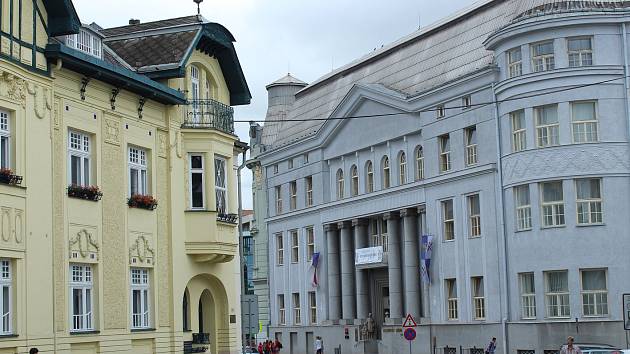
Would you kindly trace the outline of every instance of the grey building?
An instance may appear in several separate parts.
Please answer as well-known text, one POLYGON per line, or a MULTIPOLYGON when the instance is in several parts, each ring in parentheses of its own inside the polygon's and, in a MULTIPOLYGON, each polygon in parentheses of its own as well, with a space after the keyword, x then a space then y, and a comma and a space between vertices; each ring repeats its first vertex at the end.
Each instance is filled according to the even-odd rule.
POLYGON ((393 353, 410 350, 400 328, 408 313, 417 320, 417 337, 410 349, 415 353, 466 351, 474 354, 496 336, 499 352, 551 354, 572 334, 579 341, 626 346, 621 295, 630 291, 629 225, 630 195, 630 115, 627 23, 630 19, 630 2, 614 1, 493 0, 480 3, 338 69, 307 85, 288 76, 269 86, 269 109, 265 126, 251 126, 252 159, 248 162, 255 175, 256 252, 268 252, 257 266, 266 287, 258 288, 269 302, 269 336, 281 339, 286 353, 312 353, 314 337, 322 336, 327 353, 338 347, 344 353, 393 353), (432 237, 429 279, 421 276, 421 266, 428 247, 426 235, 432 237), (366 334, 363 326, 371 313, 377 330, 373 337, 366 334), (319 263, 314 268, 312 258, 319 253, 319 263))

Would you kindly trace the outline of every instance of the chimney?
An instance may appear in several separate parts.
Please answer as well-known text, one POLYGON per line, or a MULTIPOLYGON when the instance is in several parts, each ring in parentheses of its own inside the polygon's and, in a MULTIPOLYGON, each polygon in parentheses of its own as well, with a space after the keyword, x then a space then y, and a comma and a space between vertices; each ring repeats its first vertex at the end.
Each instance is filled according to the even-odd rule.
POLYGON ((129 20, 129 25, 138 25, 142 22, 138 19, 133 19, 133 18, 129 20))

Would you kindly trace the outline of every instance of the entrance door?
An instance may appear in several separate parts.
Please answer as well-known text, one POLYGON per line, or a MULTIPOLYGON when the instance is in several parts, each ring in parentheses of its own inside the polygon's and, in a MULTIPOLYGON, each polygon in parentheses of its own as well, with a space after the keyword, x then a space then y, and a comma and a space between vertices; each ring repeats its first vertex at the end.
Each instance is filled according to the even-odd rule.
POLYGON ((386 317, 389 316, 390 311, 389 300, 389 291, 388 274, 386 268, 381 268, 377 269, 371 269, 369 274, 370 290, 370 297, 372 300, 370 310, 379 330, 381 329, 386 317))

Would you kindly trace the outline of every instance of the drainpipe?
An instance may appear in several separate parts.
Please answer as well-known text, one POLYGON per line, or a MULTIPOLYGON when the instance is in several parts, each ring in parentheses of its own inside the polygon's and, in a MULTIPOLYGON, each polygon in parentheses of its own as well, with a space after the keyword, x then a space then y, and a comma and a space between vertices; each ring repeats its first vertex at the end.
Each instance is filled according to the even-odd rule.
MULTIPOLYGON (((238 223, 239 245, 239 264, 241 277, 240 281, 241 291, 241 299, 239 299, 241 307, 241 321, 238 322, 242 324, 242 299, 245 294, 244 267, 243 237, 242 202, 242 192, 241 173, 242 169, 246 167, 245 160, 246 162, 246 154, 249 148, 248 144, 240 142, 235 143, 235 146, 241 150, 242 154, 242 163, 238 166, 237 171, 238 199, 238 223)), ((244 353, 246 344, 244 338, 245 334, 242 333, 242 348, 244 353)), ((251 313, 249 313, 250 317, 251 313)))
POLYGON ((623 41, 622 46, 623 50, 624 64, 624 84, 625 88, 624 93, 626 104, 626 112, 628 120, 628 132, 630 138, 630 98, 628 95, 630 88, 630 84, 629 80, 630 70, 628 59, 628 49, 627 40, 626 23, 624 22, 621 27, 622 31, 622 35, 623 41))
MULTIPOLYGON (((508 275, 509 264, 508 255, 507 232, 505 221, 504 199, 503 186, 502 161, 501 125, 499 110, 495 87, 493 82, 492 88, 495 112, 496 132, 497 168, 497 178, 499 180, 495 182, 495 196, 500 212, 498 216, 500 217, 500 224, 501 236, 500 240, 503 245, 503 264, 501 264, 499 259, 498 264, 499 269, 503 267, 504 276, 501 288, 502 295, 500 296, 501 310, 505 305, 505 312, 501 311, 501 314, 503 354, 509 354, 508 346, 509 344, 507 322, 510 316, 509 296, 508 275)), ((497 243, 497 251, 501 252, 497 243)))

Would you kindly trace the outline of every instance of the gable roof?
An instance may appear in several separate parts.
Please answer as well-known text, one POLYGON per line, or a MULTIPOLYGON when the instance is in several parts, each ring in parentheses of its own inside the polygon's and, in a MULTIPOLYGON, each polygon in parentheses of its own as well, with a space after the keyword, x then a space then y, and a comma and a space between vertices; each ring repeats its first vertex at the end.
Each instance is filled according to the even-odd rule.
POLYGON ((251 100, 251 94, 233 44, 235 40, 233 36, 226 28, 219 24, 209 22, 200 16, 188 16, 178 18, 112 28, 99 31, 105 36, 104 43, 124 61, 135 70, 153 79, 164 79, 184 76, 186 63, 194 50, 198 50, 210 56, 214 56, 218 60, 230 93, 231 105, 238 105, 249 104, 251 100))
MULTIPOLYGON (((566 2, 599 3, 597 1, 531 0, 482 0, 469 7, 436 23, 415 32, 327 74, 316 80, 295 95, 295 101, 286 116, 269 118, 277 121, 264 123, 261 144, 266 145, 267 151, 296 142, 315 134, 321 129, 324 121, 313 118, 328 118, 355 84, 380 84, 411 97, 493 65, 493 53, 485 48, 484 41, 492 34, 516 20, 534 14, 539 14, 538 9, 551 11, 566 2)), ((621 0, 601 0, 605 2, 618 2, 621 0)))

